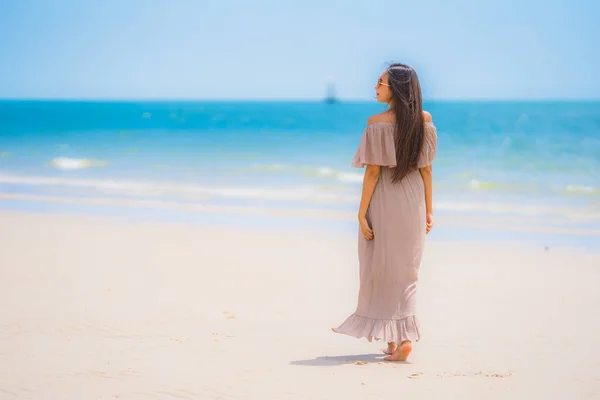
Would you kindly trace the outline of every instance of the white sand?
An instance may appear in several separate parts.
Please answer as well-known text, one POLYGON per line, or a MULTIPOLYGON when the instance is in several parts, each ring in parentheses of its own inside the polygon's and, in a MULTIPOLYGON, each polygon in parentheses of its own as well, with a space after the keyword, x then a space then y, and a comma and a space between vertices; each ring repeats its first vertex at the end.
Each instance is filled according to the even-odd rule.
POLYGON ((164 224, 134 224, 90 217, 28 214, 4 212, 0 214, 0 399, 292 399, 600 399, 600 256, 573 249, 543 249, 532 245, 428 242, 421 272, 419 307, 423 340, 415 345, 409 363, 384 363, 379 349, 385 345, 334 334, 330 330, 354 311, 358 281, 355 238, 308 232, 282 234, 164 224))

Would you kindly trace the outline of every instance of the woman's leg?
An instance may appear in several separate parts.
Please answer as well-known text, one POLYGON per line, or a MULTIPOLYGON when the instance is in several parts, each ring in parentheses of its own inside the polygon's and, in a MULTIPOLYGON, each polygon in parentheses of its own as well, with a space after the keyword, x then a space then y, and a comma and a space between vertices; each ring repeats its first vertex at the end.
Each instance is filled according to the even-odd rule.
POLYGON ((387 349, 382 349, 383 353, 390 355, 391 355, 396 351, 397 347, 396 343, 394 342, 388 342, 388 346, 387 349))

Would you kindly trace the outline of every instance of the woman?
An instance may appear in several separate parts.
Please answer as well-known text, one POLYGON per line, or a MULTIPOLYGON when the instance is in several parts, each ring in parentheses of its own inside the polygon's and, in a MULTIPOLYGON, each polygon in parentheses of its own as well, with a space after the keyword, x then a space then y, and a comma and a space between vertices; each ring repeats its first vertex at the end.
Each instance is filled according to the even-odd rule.
POLYGON ((397 63, 391 65, 379 78, 376 88, 377 101, 389 104, 388 111, 370 117, 351 165, 360 168, 366 166, 358 218, 360 229, 358 248, 360 268, 360 286, 357 309, 345 322, 332 331, 370 340, 383 340, 388 342, 386 361, 405 361, 412 349, 412 342, 420 340, 419 325, 415 308, 417 283, 425 236, 433 228, 432 203, 432 175, 431 164, 436 153, 437 133, 430 114, 423 111, 420 85, 416 72, 408 66, 397 63))

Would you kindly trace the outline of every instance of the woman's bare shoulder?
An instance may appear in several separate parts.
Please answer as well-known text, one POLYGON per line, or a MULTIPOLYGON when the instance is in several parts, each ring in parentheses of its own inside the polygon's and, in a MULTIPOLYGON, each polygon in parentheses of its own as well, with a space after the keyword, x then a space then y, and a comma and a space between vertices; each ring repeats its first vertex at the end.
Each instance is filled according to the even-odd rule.
MULTIPOLYGON (((370 125, 380 123, 386 123, 395 124, 395 115, 389 112, 382 112, 384 113, 375 114, 369 117, 367 124, 370 125)), ((423 118, 425 123, 432 123, 432 117, 430 113, 426 111, 423 111, 423 118)))
POLYGON ((370 125, 378 123, 387 123, 394 124, 395 122, 395 117, 392 113, 388 112, 381 112, 383 113, 375 114, 373 115, 368 118, 368 125, 370 125))
POLYGON ((425 124, 426 123, 432 122, 432 117, 430 113, 426 111, 423 111, 423 116, 425 124))

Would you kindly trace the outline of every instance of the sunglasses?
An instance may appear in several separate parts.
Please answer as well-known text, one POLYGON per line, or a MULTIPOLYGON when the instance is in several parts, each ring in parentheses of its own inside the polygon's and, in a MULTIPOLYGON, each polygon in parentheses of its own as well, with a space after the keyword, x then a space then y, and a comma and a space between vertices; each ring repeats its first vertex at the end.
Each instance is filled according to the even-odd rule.
POLYGON ((383 86, 390 87, 390 85, 383 82, 382 78, 379 78, 377 83, 377 87, 383 86))

